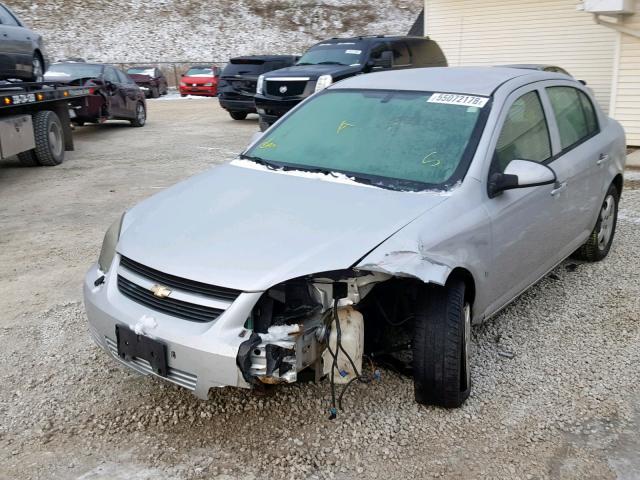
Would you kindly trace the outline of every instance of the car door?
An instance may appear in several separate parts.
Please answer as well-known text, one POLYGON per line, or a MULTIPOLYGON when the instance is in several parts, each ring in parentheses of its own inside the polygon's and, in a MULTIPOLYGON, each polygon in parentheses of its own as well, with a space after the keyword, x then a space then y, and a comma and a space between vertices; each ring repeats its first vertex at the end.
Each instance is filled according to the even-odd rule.
MULTIPOLYGON (((537 280, 555 265, 558 249, 562 247, 562 241, 556 230, 562 228, 560 215, 563 207, 562 191, 557 191, 557 185, 545 185, 504 191, 486 202, 487 212, 491 220, 492 236, 492 269, 488 274, 492 301, 486 312, 491 314, 515 297, 522 291, 537 280)), ((491 156, 487 182, 492 174, 504 171, 511 160, 527 160, 547 164, 553 169, 553 148, 547 120, 541 98, 541 92, 532 85, 517 90, 508 97, 501 112, 490 147, 491 156)))
POLYGON ((120 81, 115 68, 107 66, 104 69, 103 79, 106 83, 106 90, 108 97, 109 105, 109 109, 111 116, 122 116, 125 112, 125 102, 124 97, 120 83, 120 81))
POLYGON ((583 91, 570 84, 547 82, 544 91, 547 98, 550 123, 553 131, 557 132, 558 151, 555 156, 553 167, 562 188, 566 189, 566 204, 562 212, 563 220, 563 228, 560 233, 563 237, 564 248, 557 253, 561 259, 569 255, 586 241, 592 230, 603 199, 606 176, 601 173, 608 159, 608 153, 612 147, 599 133, 599 125, 592 102, 583 91))
POLYGON ((136 106, 140 96, 140 90, 138 86, 130 77, 120 70, 116 70, 117 76, 118 74, 120 84, 119 85, 123 99, 124 115, 133 118, 135 115, 136 106))

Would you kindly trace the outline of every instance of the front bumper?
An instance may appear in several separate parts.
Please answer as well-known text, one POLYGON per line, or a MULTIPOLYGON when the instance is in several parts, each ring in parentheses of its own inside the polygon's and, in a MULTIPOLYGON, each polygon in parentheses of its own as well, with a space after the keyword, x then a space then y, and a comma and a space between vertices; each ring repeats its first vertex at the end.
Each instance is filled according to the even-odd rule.
POLYGON ((256 95, 254 98, 256 109, 261 118, 268 123, 272 124, 300 103, 305 98, 285 99, 277 99, 271 98, 261 95, 256 95))
POLYGON ((179 88, 180 94, 185 95, 208 96, 217 96, 217 86, 210 87, 200 86, 180 86, 179 88))
POLYGON ((207 399, 209 388, 228 386, 249 388, 235 362, 240 344, 246 340, 249 334, 244 328, 246 320, 262 292, 243 293, 214 321, 205 323, 193 322, 163 314, 131 300, 120 293, 117 286, 117 267, 120 256, 116 256, 103 284, 96 287, 93 283, 103 274, 95 264, 86 275, 84 283, 84 299, 90 333, 95 343, 118 361, 142 374, 155 375, 145 360, 135 359, 131 362, 120 359, 117 355, 115 328, 118 323, 133 329, 143 316, 153 317, 156 324, 155 328, 143 330, 145 335, 166 344, 168 356, 168 377, 158 377, 191 390, 198 398, 207 399))
POLYGON ((252 97, 248 99, 244 100, 234 99, 228 99, 221 95, 219 97, 220 106, 226 110, 234 112, 239 112, 256 113, 255 103, 252 97))

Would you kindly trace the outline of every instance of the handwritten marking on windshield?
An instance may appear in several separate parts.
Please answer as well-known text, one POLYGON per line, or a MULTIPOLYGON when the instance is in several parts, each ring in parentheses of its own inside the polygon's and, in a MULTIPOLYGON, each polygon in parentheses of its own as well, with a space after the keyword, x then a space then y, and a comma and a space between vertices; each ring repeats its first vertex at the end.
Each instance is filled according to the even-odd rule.
POLYGON ((261 144, 260 144, 259 148, 262 149, 264 149, 277 148, 277 144, 272 141, 274 140, 270 139, 267 139, 266 141, 261 144))
POLYGON ((434 158, 429 158, 433 155, 438 154, 436 153, 438 152, 434 151, 425 156, 422 161, 422 164, 427 165, 433 167, 439 166, 441 163, 440 159, 434 158))
POLYGON ((340 133, 347 128, 356 126, 345 121, 342 121, 338 127, 336 133, 338 134, 340 133))

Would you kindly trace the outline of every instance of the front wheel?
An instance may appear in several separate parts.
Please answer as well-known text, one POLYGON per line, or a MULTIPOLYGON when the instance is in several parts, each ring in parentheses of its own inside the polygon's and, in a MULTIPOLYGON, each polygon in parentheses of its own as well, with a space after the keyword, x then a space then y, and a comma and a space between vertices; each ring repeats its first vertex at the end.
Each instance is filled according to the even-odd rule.
POLYGON ((415 398, 418 403, 453 408, 461 406, 469 396, 471 387, 470 370, 471 306, 465 297, 465 283, 461 280, 451 280, 444 286, 426 285, 416 308, 414 337, 412 345, 415 398))
POLYGON ((574 257, 583 260, 593 262, 602 260, 607 256, 611 247, 613 240, 617 223, 617 217, 619 198, 620 196, 615 185, 611 185, 608 190, 600 210, 597 222, 591 234, 586 242, 574 253, 574 257))
POLYGON ((153 99, 157 98, 160 96, 159 89, 156 87, 152 87, 150 95, 153 99))
POLYGON ((136 106, 135 117, 134 119, 130 121, 132 127, 143 127, 146 123, 146 110, 142 102, 138 102, 136 106))
POLYGON ((247 112, 230 111, 229 113, 232 119, 237 120, 243 120, 247 118, 247 112))

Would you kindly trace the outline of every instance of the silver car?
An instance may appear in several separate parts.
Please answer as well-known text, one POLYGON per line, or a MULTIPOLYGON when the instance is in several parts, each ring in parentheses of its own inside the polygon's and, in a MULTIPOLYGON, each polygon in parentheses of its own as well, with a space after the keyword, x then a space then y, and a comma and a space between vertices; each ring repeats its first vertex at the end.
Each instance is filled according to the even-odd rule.
POLYGON ((129 367, 191 389, 204 400, 213 386, 251 387, 295 381, 302 370, 309 369, 319 377, 330 373, 331 383, 363 380, 362 358, 397 336, 407 335, 417 402, 457 408, 468 397, 471 384, 469 363, 470 325, 490 318, 570 255, 596 262, 607 256, 614 236, 625 158, 625 137, 620 125, 603 113, 584 85, 564 75, 530 70, 493 68, 436 68, 394 71, 355 77, 333 85, 295 108, 249 146, 239 158, 189 179, 150 198, 123 214, 107 231, 98 262, 86 274, 84 289, 90 332, 98 345, 129 367))

